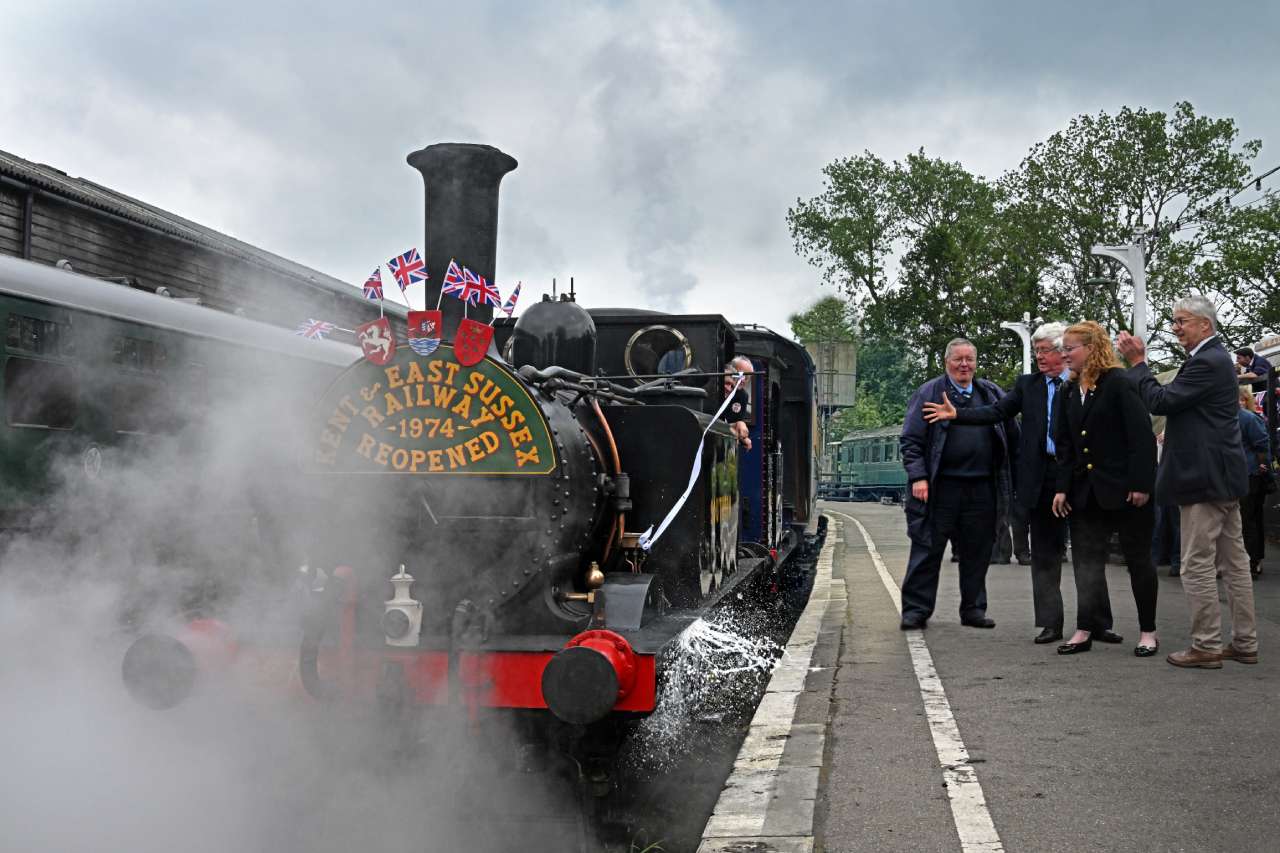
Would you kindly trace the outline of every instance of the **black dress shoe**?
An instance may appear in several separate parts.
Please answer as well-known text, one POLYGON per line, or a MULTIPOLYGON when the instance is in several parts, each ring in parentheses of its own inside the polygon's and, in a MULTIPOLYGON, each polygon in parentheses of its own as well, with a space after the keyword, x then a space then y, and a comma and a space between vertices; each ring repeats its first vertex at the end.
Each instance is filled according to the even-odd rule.
POLYGON ((1033 642, 1037 644, 1045 644, 1061 640, 1063 636, 1061 630, 1057 630, 1045 628, 1034 638, 1033 642))
POLYGON ((993 628, 997 625, 994 620, 984 615, 979 617, 965 618, 961 619, 961 624, 968 627, 983 628, 988 629, 993 628))
POLYGON ((1023 566, 1028 566, 1032 565, 1032 561, 1030 556, 1026 555, 1020 555, 1016 557, 1018 565, 1023 566))
POLYGON ((1123 637, 1109 629, 1094 633, 1090 639, 1095 639, 1101 642, 1111 644, 1119 644, 1123 642, 1123 637))
POLYGON ((1058 646, 1057 651, 1058 655, 1069 655, 1091 651, 1093 637, 1078 643, 1064 643, 1058 646))
POLYGON ((1137 657, 1150 657, 1155 655, 1159 649, 1159 641, 1157 640, 1154 646, 1148 646, 1140 644, 1134 647, 1134 655, 1137 657))
POLYGON ((904 616, 901 621, 900 626, 900 630, 924 630, 927 626, 927 619, 918 617, 908 616, 904 616))

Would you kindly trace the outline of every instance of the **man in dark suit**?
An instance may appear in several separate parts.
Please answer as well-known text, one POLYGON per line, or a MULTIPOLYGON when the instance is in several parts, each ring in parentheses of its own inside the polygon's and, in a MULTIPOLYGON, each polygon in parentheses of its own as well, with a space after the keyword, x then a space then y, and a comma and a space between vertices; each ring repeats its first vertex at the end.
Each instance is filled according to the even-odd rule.
MULTIPOLYGON (((1016 500, 1030 521, 1032 584, 1036 624, 1041 630, 1034 640, 1038 645, 1062 640, 1064 616, 1060 586, 1066 522, 1051 511, 1057 478, 1056 448, 1049 428, 1060 401, 1058 397, 1069 376, 1061 349, 1064 323, 1041 324, 1031 336, 1038 372, 1020 376, 1009 393, 993 405, 956 408, 947 397, 942 404, 923 403, 924 419, 931 423, 953 419, 955 424, 997 424, 1021 414, 1021 433, 1014 476, 1016 500)), ((1104 606, 1101 616, 1106 629, 1096 633, 1095 640, 1118 643, 1123 640, 1111 630, 1111 612, 1104 577, 1100 596, 1104 606)))
POLYGON ((976 378, 977 348, 967 339, 957 338, 948 343, 944 358, 946 373, 922 385, 910 400, 899 443, 911 491, 905 503, 911 551, 902 589, 902 629, 923 629, 934 610, 941 561, 948 539, 959 556, 961 624, 988 629, 996 625, 986 614, 985 578, 995 537, 999 504, 1007 504, 1011 491, 1009 474, 1018 438, 1018 426, 1013 420, 991 426, 952 425, 946 422, 926 423, 921 409, 926 402, 938 403, 946 392, 958 407, 994 405, 1003 395, 997 384, 976 378))
POLYGON ((1173 306, 1172 331, 1189 356, 1171 382, 1161 387, 1146 363, 1145 342, 1122 332, 1116 344, 1133 366, 1128 370, 1150 412, 1167 416, 1163 454, 1156 481, 1157 502, 1179 505, 1182 530, 1182 583, 1191 613, 1192 648, 1168 655, 1167 662, 1180 667, 1221 668, 1223 659, 1257 663, 1257 633, 1248 557, 1243 544, 1239 499, 1248 493, 1248 479, 1237 414, 1237 375, 1233 360, 1216 334, 1216 310, 1210 301, 1199 295, 1182 298, 1173 306), (1224 581, 1232 616, 1233 642, 1223 647, 1216 575, 1220 571, 1224 581))

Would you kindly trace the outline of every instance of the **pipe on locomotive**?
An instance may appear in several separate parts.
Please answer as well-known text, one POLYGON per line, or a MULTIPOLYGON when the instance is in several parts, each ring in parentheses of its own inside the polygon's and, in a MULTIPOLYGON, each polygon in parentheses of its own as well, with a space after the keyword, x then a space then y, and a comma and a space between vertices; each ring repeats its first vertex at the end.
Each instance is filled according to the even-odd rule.
MULTIPOLYGON (((503 176, 519 166, 516 160, 493 146, 465 143, 438 143, 410 153, 406 162, 421 173, 425 191, 425 235, 423 253, 429 278, 426 284, 426 308, 433 308, 440 295, 441 282, 450 261, 454 260, 492 282, 496 282, 496 255, 499 187, 503 176)), ((439 302, 443 317, 442 340, 452 341, 465 309, 461 300, 450 299, 439 302)), ((492 320, 493 306, 466 307, 466 316, 483 323, 492 320)))

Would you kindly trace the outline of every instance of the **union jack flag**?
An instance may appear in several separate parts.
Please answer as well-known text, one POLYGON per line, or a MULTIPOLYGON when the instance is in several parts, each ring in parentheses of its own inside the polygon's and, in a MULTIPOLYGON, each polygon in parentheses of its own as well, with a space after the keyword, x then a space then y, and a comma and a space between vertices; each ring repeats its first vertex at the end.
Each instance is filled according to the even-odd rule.
POLYGON ((485 305, 500 306, 501 301, 500 293, 496 287, 488 283, 484 277, 476 274, 464 267, 464 290, 458 297, 472 305, 479 305, 482 299, 485 305))
POLYGON ((509 317, 513 316, 514 309, 521 290, 522 282, 518 282, 517 284, 502 307, 502 311, 509 317))
POLYGON ((309 318, 307 321, 299 325, 295 330, 296 335, 311 339, 324 339, 326 335, 336 328, 334 323, 309 318))
POLYGON ((455 260, 451 260, 443 279, 442 286, 442 293, 449 294, 462 298, 460 295, 464 289, 465 283, 462 270, 457 264, 455 260))
POLYGON ((381 267, 376 267, 363 286, 363 292, 364 298, 373 301, 378 301, 383 299, 383 285, 381 279, 381 267))
POLYGON ((408 286, 426 281, 428 277, 424 262, 415 247, 389 260, 388 265, 402 291, 406 290, 408 286))

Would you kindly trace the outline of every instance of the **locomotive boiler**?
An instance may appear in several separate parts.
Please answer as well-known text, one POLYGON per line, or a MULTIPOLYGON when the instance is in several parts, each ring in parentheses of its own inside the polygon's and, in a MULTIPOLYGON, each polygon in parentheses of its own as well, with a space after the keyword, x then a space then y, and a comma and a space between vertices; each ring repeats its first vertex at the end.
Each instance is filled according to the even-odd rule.
MULTIPOLYGON (((515 322, 499 320, 490 350, 478 358, 454 337, 464 310, 460 300, 443 299, 443 336, 438 344, 399 347, 384 365, 362 359, 342 372, 314 407, 310 432, 301 437, 302 469, 325 506, 306 521, 309 590, 296 646, 255 640, 253 626, 200 623, 179 638, 142 637, 125 656, 126 682, 141 700, 162 706, 180 701, 208 660, 294 657, 298 692, 318 700, 527 711, 549 727, 603 728, 653 711, 660 687, 662 653, 688 625, 734 591, 777 592, 791 555, 813 544, 818 531, 814 494, 813 366, 801 347, 762 328, 734 326, 718 315, 673 315, 622 309, 586 310, 569 295, 533 304, 515 322), (723 367, 735 354, 750 357, 751 451, 742 451, 721 419, 723 367)), ((428 305, 453 258, 494 279, 499 182, 516 161, 487 145, 435 145, 409 155, 426 182, 428 305)), ((488 324, 492 309, 472 307, 467 318, 488 324)))

